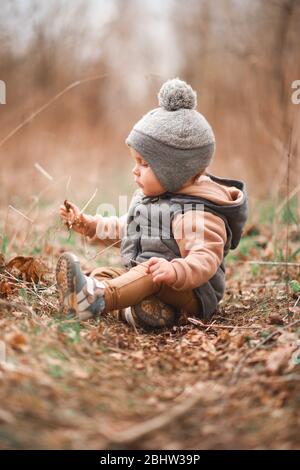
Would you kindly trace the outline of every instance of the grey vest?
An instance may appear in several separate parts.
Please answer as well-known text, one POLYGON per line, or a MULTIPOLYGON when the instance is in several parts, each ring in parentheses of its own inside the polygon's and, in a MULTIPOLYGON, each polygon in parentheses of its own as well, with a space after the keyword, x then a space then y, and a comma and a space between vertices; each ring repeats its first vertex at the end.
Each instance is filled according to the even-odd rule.
POLYGON ((198 299, 200 316, 206 321, 210 319, 223 295, 225 290, 225 272, 224 259, 230 249, 234 249, 238 246, 248 213, 248 199, 245 184, 238 180, 221 178, 208 174, 213 181, 226 186, 234 186, 241 190, 244 196, 240 203, 228 205, 218 205, 204 198, 167 192, 159 196, 151 197, 146 196, 139 188, 134 194, 128 212, 126 232, 121 243, 121 254, 123 264, 128 268, 135 266, 139 262, 143 262, 153 257, 162 257, 170 261, 181 256, 180 252, 172 231, 172 220, 177 213, 185 213, 190 210, 196 210, 200 208, 222 218, 225 224, 227 235, 227 239, 224 249, 224 257, 214 276, 206 283, 193 289, 198 299))

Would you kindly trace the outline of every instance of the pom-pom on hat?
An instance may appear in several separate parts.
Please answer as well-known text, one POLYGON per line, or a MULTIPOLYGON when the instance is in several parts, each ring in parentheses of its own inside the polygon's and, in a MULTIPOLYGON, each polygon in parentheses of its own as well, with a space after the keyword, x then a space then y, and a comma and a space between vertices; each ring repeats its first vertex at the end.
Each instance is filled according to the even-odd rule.
POLYGON ((184 81, 176 78, 167 81, 162 86, 158 94, 159 107, 150 111, 135 124, 125 142, 136 150, 150 166, 163 187, 168 191, 173 192, 181 188, 183 184, 210 164, 215 148, 215 137, 211 127, 203 115, 196 110, 197 102, 197 93, 184 81))

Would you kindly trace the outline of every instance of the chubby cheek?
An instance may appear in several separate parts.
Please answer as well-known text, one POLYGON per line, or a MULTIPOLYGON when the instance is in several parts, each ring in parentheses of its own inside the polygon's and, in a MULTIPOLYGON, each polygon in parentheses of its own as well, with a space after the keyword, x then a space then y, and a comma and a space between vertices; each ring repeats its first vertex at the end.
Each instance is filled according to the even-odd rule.
POLYGON ((151 170, 147 173, 146 178, 146 180, 148 187, 155 191, 160 190, 160 185, 156 178, 153 174, 151 170))
POLYGON ((145 194, 150 195, 156 195, 161 193, 165 191, 164 190, 154 174, 150 167, 144 168, 146 167, 143 167, 140 172, 140 177, 139 179, 143 186, 144 186, 143 190, 145 194))
POLYGON ((140 182, 141 180, 142 184, 149 183, 150 179, 151 181, 151 176, 148 168, 144 168, 142 167, 140 171, 140 182))

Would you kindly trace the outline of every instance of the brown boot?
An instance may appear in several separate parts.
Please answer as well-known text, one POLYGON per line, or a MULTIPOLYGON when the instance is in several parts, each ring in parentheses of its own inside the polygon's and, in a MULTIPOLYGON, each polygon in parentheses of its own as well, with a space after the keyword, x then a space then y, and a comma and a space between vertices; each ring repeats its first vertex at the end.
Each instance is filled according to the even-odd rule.
POLYGON ((153 295, 144 299, 139 303, 122 311, 122 318, 133 326, 139 326, 148 329, 156 329, 166 327, 170 327, 176 324, 177 320, 177 312, 174 306, 166 304, 153 295))

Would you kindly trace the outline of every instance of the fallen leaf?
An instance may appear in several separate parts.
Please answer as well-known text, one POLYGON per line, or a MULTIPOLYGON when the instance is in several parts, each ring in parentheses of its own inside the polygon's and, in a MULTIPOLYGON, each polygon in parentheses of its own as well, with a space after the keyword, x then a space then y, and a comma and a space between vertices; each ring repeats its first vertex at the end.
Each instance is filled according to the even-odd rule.
POLYGON ((284 322, 280 315, 277 313, 273 313, 269 315, 269 323, 272 324, 276 324, 280 325, 284 324, 284 322))
POLYGON ((224 343, 230 340, 230 336, 228 330, 223 330, 218 333, 218 336, 217 341, 223 343, 224 343))
POLYGON ((235 336, 234 336, 231 341, 237 348, 239 348, 245 343, 246 339, 246 338, 245 334, 239 334, 235 336))
POLYGON ((15 285, 12 282, 4 280, 0 282, 0 295, 4 296, 2 297, 7 297, 13 293, 15 289, 15 285))
POLYGON ((5 336, 5 341, 13 348, 17 350, 25 351, 27 349, 26 347, 28 342, 26 337, 24 334, 17 332, 13 332, 15 333, 10 333, 5 336))
POLYGON ((2 271, 5 267, 6 263, 5 262, 5 258, 3 254, 1 252, 0 255, 0 271, 2 271))
POLYGON ((281 371, 282 370, 287 366, 290 359, 293 351, 295 350, 295 346, 289 346, 287 347, 282 347, 272 352, 271 352, 266 361, 266 369, 269 373, 274 374, 281 371))
POLYGON ((14 258, 6 265, 6 269, 11 272, 15 270, 21 274, 24 280, 29 282, 32 281, 36 283, 40 281, 48 271, 47 267, 39 260, 32 257, 27 257, 19 256, 14 258))
POLYGON ((201 330, 193 329, 186 334, 184 339, 189 341, 188 342, 194 343, 201 343, 204 336, 204 334, 201 330))
POLYGON ((78 379, 88 379, 90 375, 87 371, 79 367, 76 367, 72 369, 73 375, 78 379))
POLYGON ((202 343, 201 348, 205 351, 214 355, 216 354, 216 349, 213 343, 207 339, 204 339, 202 343))

